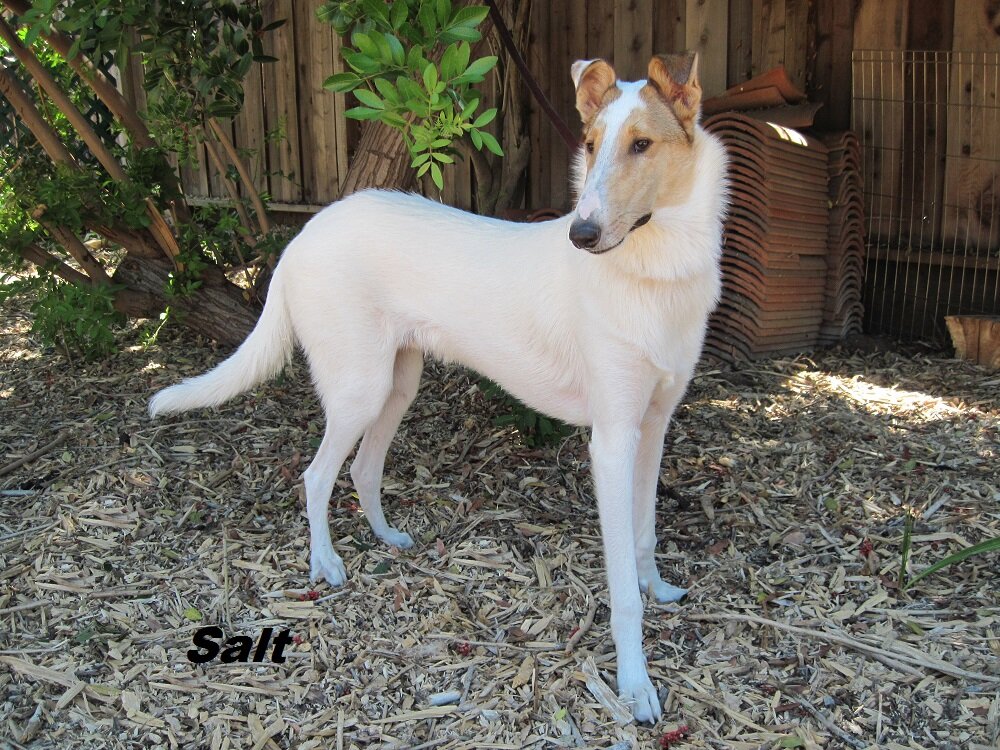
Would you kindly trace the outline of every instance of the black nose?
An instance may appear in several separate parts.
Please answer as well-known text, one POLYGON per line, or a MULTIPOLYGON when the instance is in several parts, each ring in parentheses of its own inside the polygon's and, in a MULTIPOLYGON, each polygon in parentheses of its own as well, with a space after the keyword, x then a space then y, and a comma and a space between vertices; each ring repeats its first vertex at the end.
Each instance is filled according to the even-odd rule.
POLYGON ((577 247, 583 249, 591 249, 596 246, 601 236, 601 229, 599 225, 593 222, 578 219, 572 223, 569 232, 569 237, 572 243, 577 247))

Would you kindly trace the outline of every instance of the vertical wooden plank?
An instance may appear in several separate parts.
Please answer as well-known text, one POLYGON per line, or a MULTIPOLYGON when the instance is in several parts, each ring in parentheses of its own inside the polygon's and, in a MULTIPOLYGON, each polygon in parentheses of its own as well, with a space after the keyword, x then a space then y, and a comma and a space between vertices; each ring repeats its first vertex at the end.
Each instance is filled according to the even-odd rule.
POLYGON ((797 87, 804 90, 806 82, 807 53, 810 46, 809 42, 810 30, 808 22, 810 0, 785 0, 784 45, 784 63, 788 76, 797 87))
MULTIPOLYGON (((530 160, 529 191, 530 198, 528 208, 533 209, 549 207, 551 198, 550 190, 551 182, 551 149, 553 145, 552 127, 544 113, 536 102, 532 99, 530 119, 532 135, 532 144, 530 160)), ((532 32, 529 39, 528 62, 530 69, 546 95, 551 94, 552 90, 549 63, 549 8, 545 3, 532 3, 531 14, 532 32)))
POLYGON ((615 11, 614 42, 615 46, 614 65, 619 78, 623 80, 632 80, 644 78, 653 49, 652 0, 615 0, 615 11))
POLYGON ((933 0, 911 0, 907 48, 913 50, 906 74, 910 94, 905 105, 903 151, 911 157, 904 160, 902 171, 902 203, 908 209, 904 214, 905 229, 910 247, 926 247, 934 241, 941 225, 941 208, 945 169, 945 154, 947 150, 947 107, 946 96, 948 81, 946 58, 939 52, 951 49, 954 26, 954 5, 933 0))
POLYGON ((734 86, 747 80, 752 76, 753 59, 752 54, 753 32, 753 0, 729 0, 729 13, 727 87, 734 86))
POLYGON ((302 158, 301 178, 304 202, 311 204, 325 204, 335 199, 339 191, 339 172, 336 157, 336 115, 333 95, 323 88, 323 82, 334 73, 333 44, 334 31, 330 25, 316 18, 313 3, 308 0, 294 0, 297 88, 297 109, 302 158))
POLYGON ((865 140, 869 145, 865 173, 869 230, 870 237, 886 244, 895 243, 899 228, 903 130, 904 126, 902 50, 905 46, 909 2, 905 0, 863 0, 855 17, 854 42, 855 50, 866 50, 869 61, 865 95, 868 100, 861 123, 865 140))
POLYGON ((281 127, 286 138, 268 143, 269 191, 274 202, 297 203, 302 202, 301 178, 301 152, 296 86, 295 29, 292 0, 273 0, 262 7, 266 23, 280 19, 287 19, 285 25, 268 34, 264 40, 264 53, 278 59, 264 67, 265 120, 268 131, 272 132, 281 127))
MULTIPOLYGON (((349 169, 348 132, 347 121, 344 115, 347 107, 345 94, 326 92, 332 98, 335 126, 335 157, 337 165, 338 184, 335 198, 340 196, 341 187, 349 169)), ((345 65, 340 53, 341 41, 339 37, 334 32, 332 36, 331 57, 333 64, 333 73, 345 72, 345 65)), ((329 158, 335 158, 332 153, 329 158)))
POLYGON ((656 0, 653 4, 653 54, 680 53, 686 49, 686 32, 687 0, 656 0))
POLYGON ((758 75, 784 64, 785 46, 785 0, 753 0, 754 25, 752 58, 753 62, 753 75, 758 75))
POLYGON ((947 154, 944 197, 946 203, 943 230, 944 246, 958 253, 975 255, 997 247, 1000 234, 1000 162, 1000 129, 997 116, 1000 56, 1000 38, 992 26, 992 18, 986 14, 956 12, 954 19, 953 52, 947 126, 947 154))
POLYGON ((728 65, 727 59, 729 38, 728 34, 729 0, 688 0, 686 20, 686 48, 699 53, 699 65, 698 74, 705 98, 721 94, 727 87, 728 65))
POLYGON ((816 127, 823 130, 845 130, 850 128, 852 67, 851 58, 854 45, 854 5, 836 0, 816 0, 816 51, 808 78, 808 92, 810 100, 822 102, 823 106, 817 114, 816 127))
POLYGON ((588 10, 587 59, 603 59, 615 66, 615 22, 616 18, 615 9, 616 0, 594 0, 588 3, 588 10))
POLYGON ((248 167, 258 192, 267 190, 264 132, 264 102, 262 86, 262 65, 254 63, 243 82, 244 90, 244 105, 234 124, 234 142, 248 167))
MULTIPOLYGON (((549 55, 549 82, 550 100, 558 113, 566 117, 565 105, 571 80, 569 75, 571 60, 567 42, 570 34, 568 2, 550 4, 549 55)), ((550 164, 550 200, 548 206, 559 209, 568 209, 568 176, 569 156, 561 140, 554 137, 548 157, 550 164)))

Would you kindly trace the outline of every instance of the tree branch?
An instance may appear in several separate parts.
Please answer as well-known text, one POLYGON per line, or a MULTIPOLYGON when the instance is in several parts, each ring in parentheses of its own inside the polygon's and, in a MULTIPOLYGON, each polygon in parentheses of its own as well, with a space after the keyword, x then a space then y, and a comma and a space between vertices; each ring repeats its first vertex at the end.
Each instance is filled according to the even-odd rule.
MULTIPOLYGON (((42 37, 63 57, 70 66, 93 90, 98 97, 119 120, 131 136, 133 142, 140 148, 154 148, 156 145, 143 121, 111 82, 90 61, 80 54, 70 57, 69 53, 74 41, 68 36, 58 31, 42 32, 42 37)), ((31 4, 22 0, 0 0, 8 8, 19 17, 25 15, 31 8, 31 4)))
POLYGON ((225 164, 216 145, 210 137, 206 137, 204 143, 211 162, 219 174, 224 186, 232 199, 234 207, 240 219, 248 234, 248 240, 251 245, 255 244, 253 237, 254 228, 250 217, 242 203, 237 186, 228 176, 225 164))
POLYGON ((248 169, 240 156, 231 140, 221 127, 216 118, 212 117, 208 120, 210 128, 222 146, 239 175, 248 192, 256 214, 261 233, 267 235, 270 231, 270 226, 265 207, 248 169))
POLYGON ((51 159, 55 162, 76 167, 76 162, 59 138, 55 131, 50 127, 35 106, 31 97, 21 86, 18 80, 6 66, 0 66, 0 92, 9 102, 18 116, 25 124, 51 159))
MULTIPOLYGON (((74 128, 90 151, 113 179, 125 182, 128 178, 120 163, 115 159, 88 121, 31 51, 25 47, 4 18, 0 17, 0 36, 33 78, 46 92, 74 128)), ((151 220, 150 230, 163 251, 176 265, 180 249, 167 224, 151 199, 146 199, 146 208, 151 220)))
POLYGON ((104 268, 91 254, 89 250, 74 233, 64 228, 46 221, 44 217, 44 207, 33 216, 66 250, 77 262, 86 273, 92 282, 102 284, 110 284, 111 280, 104 268))
POLYGON ((73 268, 35 244, 31 244, 20 251, 21 256, 35 265, 50 271, 66 281, 78 285, 91 285, 92 281, 89 277, 73 268))

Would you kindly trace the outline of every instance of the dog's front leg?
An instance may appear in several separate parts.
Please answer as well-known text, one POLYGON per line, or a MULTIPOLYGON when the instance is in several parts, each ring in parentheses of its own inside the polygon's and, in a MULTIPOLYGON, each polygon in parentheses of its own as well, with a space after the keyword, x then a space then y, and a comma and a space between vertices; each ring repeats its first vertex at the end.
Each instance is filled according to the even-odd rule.
POLYGON ((686 589, 676 587, 662 580, 656 566, 655 558, 656 538, 656 493, 665 435, 671 415, 679 398, 679 392, 659 394, 653 400, 642 422, 640 442, 635 466, 633 520, 639 585, 641 589, 661 603, 678 601, 688 593, 686 589))
POLYGON ((661 708, 657 694, 648 676, 642 646, 642 602, 639 588, 633 529, 632 505, 633 501, 633 474, 640 437, 638 424, 604 423, 596 422, 592 431, 591 454, 608 578, 611 608, 611 630, 617 653, 617 676, 619 695, 630 703, 636 720, 651 722, 661 717, 661 708))

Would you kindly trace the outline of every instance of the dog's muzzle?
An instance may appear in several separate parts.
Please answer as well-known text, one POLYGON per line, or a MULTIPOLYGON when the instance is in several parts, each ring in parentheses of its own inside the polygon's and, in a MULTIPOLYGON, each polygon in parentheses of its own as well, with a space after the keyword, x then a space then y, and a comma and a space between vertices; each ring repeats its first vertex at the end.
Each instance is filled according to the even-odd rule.
POLYGON ((630 231, 633 231, 638 228, 645 225, 650 221, 651 217, 651 213, 647 213, 647 214, 641 217, 635 222, 630 231))
POLYGON ((599 242, 601 235, 601 227, 595 222, 580 219, 576 219, 571 225, 569 232, 569 237, 571 241, 577 248, 589 250, 593 249, 599 242))
MULTIPOLYGON (((577 218, 571 225, 569 232, 569 237, 572 243, 578 248, 593 252, 601 237, 602 231, 600 226, 594 222, 577 218)), ((638 219, 629 230, 630 233, 649 222, 652 214, 646 214, 638 219)), ((599 254, 618 246, 619 243, 595 254, 599 254)))

